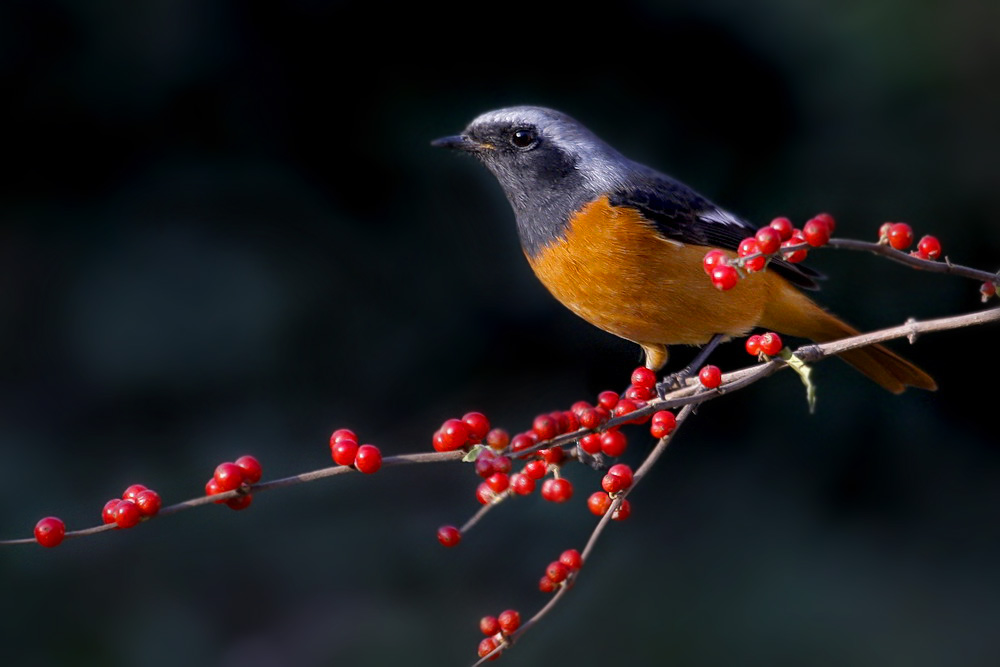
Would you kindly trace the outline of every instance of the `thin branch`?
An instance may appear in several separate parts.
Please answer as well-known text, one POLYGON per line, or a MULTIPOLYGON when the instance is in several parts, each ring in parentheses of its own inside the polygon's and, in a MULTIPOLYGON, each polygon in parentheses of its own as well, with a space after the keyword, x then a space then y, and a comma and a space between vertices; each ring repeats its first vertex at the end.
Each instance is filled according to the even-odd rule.
POLYGON ((925 259, 920 258, 903 251, 897 250, 886 244, 876 243, 844 238, 831 238, 826 245, 833 248, 865 251, 888 258, 893 261, 921 270, 938 273, 956 275, 983 282, 999 282, 1000 274, 992 273, 953 263, 945 257, 944 261, 925 259))
MULTIPOLYGON (((703 391, 696 378, 688 378, 685 386, 666 394, 664 398, 655 398, 634 412, 610 419, 597 429, 581 429, 511 454, 521 457, 543 448, 569 445, 588 433, 625 424, 652 414, 657 411, 696 405, 746 387, 788 366, 781 359, 773 359, 767 362, 723 374, 723 384, 715 390, 703 391)), ((955 329, 1000 321, 1000 307, 973 313, 922 321, 911 321, 899 326, 871 332, 827 343, 805 345, 795 350, 795 356, 807 362, 817 361, 848 350, 898 338, 915 338, 918 334, 955 329)), ((157 516, 164 516, 201 506, 223 501, 242 495, 309 482, 337 475, 356 472, 353 468, 345 466, 333 466, 210 496, 199 496, 161 509, 157 516)), ((426 452, 387 457, 382 460, 383 467, 453 461, 461 460, 467 454, 463 451, 448 452, 426 452)), ((65 538, 88 536, 116 529, 116 524, 104 524, 67 532, 65 538)), ((34 538, 0 540, 0 546, 36 543, 34 538)), ((493 505, 488 505, 480 509, 465 526, 472 527, 493 505)))
MULTIPOLYGON (((627 489, 619 493, 607 510, 595 526, 581 555, 582 561, 586 563, 601 535, 624 500, 637 486, 664 452, 683 423, 694 411, 694 405, 687 405, 678 413, 676 425, 672 432, 659 440, 633 475, 632 485, 627 489)), ((564 583, 544 606, 507 638, 509 646, 517 641, 553 609, 572 586, 564 583)), ((474 667, 482 664, 496 653, 507 647, 499 647, 496 651, 492 652, 475 663, 474 667)), ((573 584, 583 570, 573 574, 573 584)))

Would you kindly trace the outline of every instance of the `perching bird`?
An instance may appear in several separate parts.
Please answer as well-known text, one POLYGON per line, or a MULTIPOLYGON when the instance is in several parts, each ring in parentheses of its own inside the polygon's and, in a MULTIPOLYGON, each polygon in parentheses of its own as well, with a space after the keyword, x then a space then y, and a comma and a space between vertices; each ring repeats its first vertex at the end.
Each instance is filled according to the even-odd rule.
MULTIPOLYGON (((535 274, 560 302, 591 324, 643 347, 648 368, 659 370, 667 361, 667 345, 703 345, 722 336, 739 337, 756 327, 822 342, 855 335, 859 332, 817 305, 797 288, 816 289, 816 272, 780 259, 773 259, 766 270, 749 275, 728 292, 716 289, 703 271, 703 257, 716 247, 735 257, 740 242, 757 231, 753 225, 715 205, 677 180, 627 158, 561 111, 523 105, 487 112, 474 119, 462 135, 438 139, 433 144, 474 154, 497 178, 514 210, 522 248, 535 274)), ((886 389, 898 394, 908 386, 936 389, 932 377, 880 344, 841 353, 843 359, 886 389)))

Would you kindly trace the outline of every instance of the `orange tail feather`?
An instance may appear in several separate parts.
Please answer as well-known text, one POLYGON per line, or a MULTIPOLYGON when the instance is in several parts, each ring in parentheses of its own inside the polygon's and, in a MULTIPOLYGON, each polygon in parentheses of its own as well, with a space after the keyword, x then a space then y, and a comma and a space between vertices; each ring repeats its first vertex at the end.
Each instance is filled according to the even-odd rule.
MULTIPOLYGON (((822 343, 857 335, 857 330, 824 310, 792 286, 785 283, 769 301, 760 323, 761 327, 822 343)), ((839 355, 842 359, 887 390, 899 394, 909 386, 930 390, 938 388, 935 381, 923 370, 881 345, 877 344, 844 352, 839 355)))

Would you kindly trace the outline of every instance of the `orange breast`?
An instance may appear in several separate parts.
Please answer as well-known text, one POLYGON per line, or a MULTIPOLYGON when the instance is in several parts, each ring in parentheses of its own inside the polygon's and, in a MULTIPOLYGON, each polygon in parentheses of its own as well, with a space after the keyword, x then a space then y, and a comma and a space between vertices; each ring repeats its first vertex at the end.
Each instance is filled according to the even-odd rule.
POLYGON ((641 216, 635 209, 611 206, 605 196, 585 206, 572 218, 565 234, 528 259, 536 275, 556 298, 579 316, 603 330, 643 345, 704 344, 715 334, 743 335, 759 322, 770 291, 782 288, 783 279, 769 271, 750 275, 730 291, 722 292, 713 287, 702 267, 702 259, 710 248, 673 242, 660 235, 653 224, 641 216))

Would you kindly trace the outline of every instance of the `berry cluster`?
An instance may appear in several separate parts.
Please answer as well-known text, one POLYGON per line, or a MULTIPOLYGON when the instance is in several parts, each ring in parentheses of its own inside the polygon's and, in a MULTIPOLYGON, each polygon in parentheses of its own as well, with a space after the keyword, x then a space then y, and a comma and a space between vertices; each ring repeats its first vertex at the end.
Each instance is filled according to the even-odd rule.
POLYGON ((359 445, 356 434, 350 429, 342 428, 334 431, 330 438, 331 457, 336 464, 344 466, 350 466, 365 474, 373 474, 380 469, 382 462, 381 452, 378 448, 370 444, 359 445))
POLYGON ((101 516, 104 524, 116 524, 117 528, 132 528, 146 518, 151 517, 158 513, 162 504, 159 493, 140 484, 134 484, 126 488, 121 497, 108 500, 104 505, 101 516))
POLYGON ((803 261, 807 256, 808 246, 821 247, 829 241, 836 227, 835 219, 828 213, 821 213, 808 220, 800 229, 796 229, 787 217, 776 217, 769 225, 758 230, 753 237, 746 238, 738 245, 737 258, 733 259, 725 251, 714 249, 705 254, 702 266, 716 288, 725 291, 735 288, 744 271, 750 273, 763 270, 770 258, 780 252, 785 261, 796 263, 803 261))
POLYGON ((219 464, 205 486, 206 495, 210 496, 236 490, 240 491, 240 495, 224 500, 217 500, 216 503, 224 503, 232 509, 237 510, 245 509, 251 505, 253 498, 249 490, 252 485, 260 481, 262 474, 262 469, 260 463, 255 457, 248 455, 240 456, 235 462, 226 462, 219 464))
POLYGON ((480 619, 480 630, 487 637, 480 642, 478 649, 478 655, 482 658, 493 653, 489 660, 496 660, 502 652, 497 649, 508 644, 508 637, 520 628, 521 620, 519 612, 511 608, 502 612, 497 616, 485 616, 480 619))
POLYGON ((778 334, 773 332, 767 332, 763 334, 750 336, 746 341, 745 346, 747 353, 760 359, 767 357, 773 357, 779 355, 784 346, 782 340, 778 334))
MULTIPOLYGON (((879 228, 879 243, 888 245, 897 250, 903 251, 907 249, 913 244, 914 238, 913 230, 907 223, 899 222, 886 222, 879 228)), ((917 244, 917 249, 909 254, 915 257, 926 260, 938 260, 942 254, 942 247, 940 242, 936 237, 929 235, 924 235, 917 244)))
POLYGON ((435 450, 441 452, 453 451, 466 448, 472 445, 479 444, 490 433, 490 422, 484 415, 478 412, 469 412, 460 419, 447 419, 433 436, 432 443, 435 450))
MULTIPOLYGON (((573 498, 574 488, 570 480, 560 475, 562 466, 573 461, 585 462, 596 468, 603 468, 605 458, 620 458, 627 450, 628 440, 620 425, 608 427, 607 422, 645 407, 647 402, 656 396, 656 373, 645 367, 638 367, 630 376, 630 384, 621 395, 611 390, 599 392, 596 402, 578 401, 567 410, 540 414, 534 418, 530 429, 511 436, 503 429, 489 427, 489 420, 480 413, 469 413, 462 418, 446 420, 431 439, 437 451, 465 450, 474 458, 474 470, 481 479, 474 494, 481 505, 493 505, 513 496, 528 496, 540 485, 542 498, 557 503, 565 503, 573 498)), ((632 485, 633 475, 630 466, 620 463, 611 466, 602 480, 602 489, 586 500, 590 510, 599 515, 606 513, 614 500, 632 485)), ((663 410, 651 415, 643 415, 625 423, 641 424, 651 420, 650 433, 657 438, 668 437, 678 423, 673 412, 663 410)), ((455 547, 462 541, 463 530, 451 524, 438 528, 437 539, 444 547, 455 547)), ((612 517, 617 520, 627 519, 632 509, 623 497, 612 517)))
MULTIPOLYGON (((612 503, 617 497, 632 486, 634 479, 632 469, 626 464, 617 464, 610 467, 601 482, 602 490, 595 492, 587 499, 588 508, 594 515, 601 516, 606 514, 612 503)), ((622 499, 621 503, 612 515, 612 520, 625 520, 631 513, 631 507, 628 499, 622 499)))
POLYGON ((549 564, 539 583, 539 590, 544 593, 550 593, 562 587, 571 585, 572 580, 583 565, 583 560, 579 551, 575 549, 568 549, 561 554, 559 559, 549 564))

